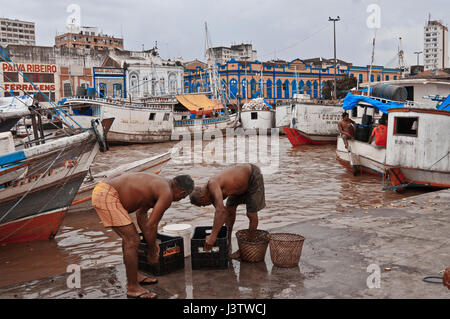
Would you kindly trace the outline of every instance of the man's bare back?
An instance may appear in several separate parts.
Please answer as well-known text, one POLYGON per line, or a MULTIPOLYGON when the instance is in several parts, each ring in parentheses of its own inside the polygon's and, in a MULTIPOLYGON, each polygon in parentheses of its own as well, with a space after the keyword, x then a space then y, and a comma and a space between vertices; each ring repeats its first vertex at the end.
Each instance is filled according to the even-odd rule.
POLYGON ((168 180, 157 175, 149 173, 132 173, 120 176, 105 180, 104 182, 115 188, 119 194, 120 200, 124 208, 130 213, 134 212, 141 208, 152 208, 160 196, 164 196, 169 198, 171 194, 170 187, 168 180))
POLYGON ((229 168, 218 174, 212 177, 208 182, 208 187, 212 185, 216 185, 221 188, 223 199, 225 199, 231 195, 237 195, 242 194, 246 192, 248 188, 248 183, 251 172, 251 164, 241 164, 233 167, 229 168))

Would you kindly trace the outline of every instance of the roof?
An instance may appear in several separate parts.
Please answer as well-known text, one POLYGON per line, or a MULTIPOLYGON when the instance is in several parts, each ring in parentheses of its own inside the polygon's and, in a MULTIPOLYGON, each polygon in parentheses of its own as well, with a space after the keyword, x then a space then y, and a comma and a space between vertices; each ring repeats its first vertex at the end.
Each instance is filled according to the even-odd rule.
POLYGON ((213 109, 218 110, 224 108, 219 102, 215 102, 209 99, 206 95, 202 94, 185 94, 183 95, 175 95, 175 97, 178 101, 180 103, 185 107, 192 113, 196 113, 198 115, 207 114, 211 113, 213 109))

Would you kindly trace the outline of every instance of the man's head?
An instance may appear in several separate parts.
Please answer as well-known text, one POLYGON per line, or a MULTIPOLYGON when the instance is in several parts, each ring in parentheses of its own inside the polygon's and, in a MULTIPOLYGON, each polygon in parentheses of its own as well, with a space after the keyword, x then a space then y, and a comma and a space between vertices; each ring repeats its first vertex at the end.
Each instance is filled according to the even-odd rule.
POLYGON ((173 183, 172 184, 172 189, 173 193, 174 201, 178 201, 184 198, 192 192, 194 188, 194 182, 190 176, 188 175, 179 175, 172 179, 173 183))
POLYGON ((194 191, 190 194, 190 198, 191 204, 198 206, 207 206, 212 204, 212 200, 211 199, 208 191, 206 187, 195 187, 194 191))
POLYGON ((379 120, 379 124, 382 125, 386 125, 386 121, 385 118, 381 117, 379 120))
POLYGON ((343 119, 345 120, 349 118, 349 114, 347 112, 343 112, 342 116, 342 120, 343 119))

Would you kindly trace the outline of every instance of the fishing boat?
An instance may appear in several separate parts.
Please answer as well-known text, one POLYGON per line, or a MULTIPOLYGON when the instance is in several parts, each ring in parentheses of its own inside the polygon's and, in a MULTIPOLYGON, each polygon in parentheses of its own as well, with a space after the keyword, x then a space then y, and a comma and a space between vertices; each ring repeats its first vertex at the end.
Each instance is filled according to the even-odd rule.
POLYGON ((60 102, 63 106, 68 108, 69 114, 82 125, 87 125, 94 118, 116 118, 110 129, 107 136, 108 142, 112 144, 151 143, 165 142, 171 140, 173 124, 173 106, 177 103, 175 99, 171 97, 160 97, 146 98, 145 101, 132 101, 119 98, 102 98, 95 95, 85 95, 65 98, 60 102))
POLYGON ((90 167, 100 147, 99 141, 104 138, 102 134, 97 134, 104 128, 98 120, 93 122, 90 130, 83 129, 75 131, 69 136, 45 138, 41 136, 28 148, 16 149, 11 132, 3 132, 0 139, 2 154, 0 154, 0 243, 19 242, 50 239, 55 236, 70 204, 73 200, 90 167))
POLYGON ((186 94, 174 96, 178 102, 174 107, 173 117, 174 117, 173 125, 172 140, 179 140, 181 136, 190 135, 193 137, 196 134, 202 136, 215 133, 219 131, 223 132, 228 128, 233 128, 236 126, 238 118, 238 114, 236 113, 231 114, 227 107, 222 104, 218 99, 211 99, 205 94, 186 94))
POLYGON ((244 104, 240 113, 240 118, 241 124, 243 129, 256 129, 259 131, 263 130, 267 131, 275 127, 275 111, 273 110, 271 105, 267 103, 264 99, 260 97, 261 98, 255 98, 244 104))
POLYGON ((97 183, 107 178, 110 178, 126 172, 148 172, 156 174, 159 174, 164 165, 172 158, 173 151, 169 151, 164 153, 121 165, 113 169, 92 175, 89 172, 69 208, 68 213, 90 210, 92 207, 91 197, 93 188, 97 185, 97 183))
MULTIPOLYGON (((364 138, 357 137, 353 140, 348 141, 349 149, 345 148, 342 138, 338 138, 336 155, 339 162, 346 168, 354 173, 365 173, 383 176, 385 189, 401 190, 410 187, 422 186, 431 187, 450 187, 450 143, 447 137, 450 132, 450 97, 446 97, 436 108, 424 107, 410 101, 404 103, 392 101, 383 101, 372 98, 365 98, 357 103, 370 103, 375 107, 383 108, 383 113, 388 114, 387 144, 385 148, 379 148, 366 142, 369 134, 363 134, 364 138)), ((373 127, 368 127, 369 133, 373 127)))

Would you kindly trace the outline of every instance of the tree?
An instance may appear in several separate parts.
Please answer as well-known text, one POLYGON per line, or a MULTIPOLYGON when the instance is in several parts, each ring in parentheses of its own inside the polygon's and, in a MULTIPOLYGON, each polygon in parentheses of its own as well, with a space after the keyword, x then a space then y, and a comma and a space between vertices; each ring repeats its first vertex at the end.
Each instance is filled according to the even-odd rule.
MULTIPOLYGON (((343 78, 337 79, 336 82, 337 99, 341 99, 345 97, 349 91, 351 89, 357 86, 357 79, 354 77, 346 76, 343 78)), ((330 80, 325 82, 325 86, 322 90, 323 96, 324 94, 325 99, 332 99, 333 96, 334 80, 330 80)))

